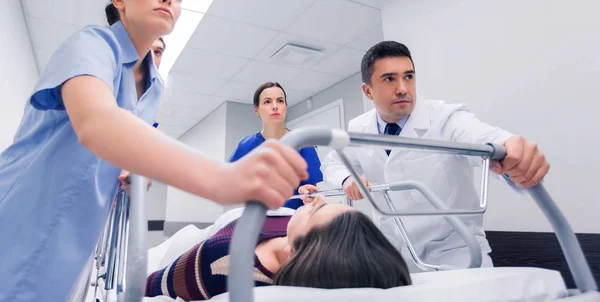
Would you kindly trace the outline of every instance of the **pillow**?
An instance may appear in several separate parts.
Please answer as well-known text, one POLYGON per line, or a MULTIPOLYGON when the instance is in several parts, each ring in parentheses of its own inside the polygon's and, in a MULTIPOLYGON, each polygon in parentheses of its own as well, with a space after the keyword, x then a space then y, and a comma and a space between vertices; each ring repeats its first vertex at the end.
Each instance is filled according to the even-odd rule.
POLYGON ((166 241, 170 243, 163 256, 160 262, 159 267, 150 273, 163 268, 170 264, 183 254, 193 247, 193 246, 206 239, 208 233, 212 227, 212 225, 204 229, 200 229, 194 225, 190 224, 177 232, 166 241))

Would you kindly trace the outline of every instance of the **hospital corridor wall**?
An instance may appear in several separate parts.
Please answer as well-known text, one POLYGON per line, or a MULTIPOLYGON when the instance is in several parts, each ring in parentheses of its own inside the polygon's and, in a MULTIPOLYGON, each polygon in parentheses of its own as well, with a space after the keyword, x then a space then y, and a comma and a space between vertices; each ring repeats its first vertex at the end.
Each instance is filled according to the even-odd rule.
MULTIPOLYGON (((384 0, 382 12, 383 33, 385 40, 396 40, 406 44, 413 54, 419 93, 429 98, 440 99, 454 103, 467 103, 472 111, 483 121, 536 141, 552 166, 544 183, 577 234, 598 282, 600 278, 600 224, 598 220, 600 201, 596 190, 600 165, 597 152, 600 148, 597 132, 600 127, 600 120, 597 116, 600 106, 597 97, 597 87, 600 80, 600 36, 598 32, 600 21, 596 13, 600 8, 600 3, 592 0, 571 2, 554 0, 516 1, 446 1, 442 0, 410 1, 384 0)), ((490 200, 484 223, 492 249, 492 257, 497 266, 540 266, 560 270, 568 283, 572 282, 558 244, 550 226, 537 206, 528 196, 516 193, 498 179, 490 182, 490 200)))
POLYGON ((3 150, 11 144, 16 130, 23 115, 24 105, 27 100, 28 95, 30 95, 39 76, 32 45, 30 40, 25 18, 20 1, 6 1, 3 5, 0 11, 0 33, 3 42, 0 48, 0 104, 2 109, 0 111, 0 150, 3 150))

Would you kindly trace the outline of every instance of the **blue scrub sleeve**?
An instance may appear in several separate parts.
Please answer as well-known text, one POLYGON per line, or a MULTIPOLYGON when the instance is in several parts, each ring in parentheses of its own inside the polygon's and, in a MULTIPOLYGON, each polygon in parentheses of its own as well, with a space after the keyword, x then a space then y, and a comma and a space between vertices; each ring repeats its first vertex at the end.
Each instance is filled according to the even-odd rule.
POLYGON ((120 47, 118 42, 110 30, 96 27, 86 27, 64 41, 50 59, 36 86, 30 101, 33 107, 39 110, 65 110, 61 94, 61 87, 65 82, 74 77, 84 75, 93 76, 105 82, 114 93, 114 85, 117 68, 117 52, 120 47))
POLYGON ((236 148, 232 153, 228 159, 228 162, 234 162, 236 161, 245 155, 250 151, 248 150, 246 150, 240 142, 236 148))
POLYGON ((316 184, 323 181, 323 176, 322 172, 320 168, 321 164, 317 153, 315 147, 309 147, 303 149, 302 156, 306 160, 308 167, 307 171, 310 177, 303 183, 308 184, 316 184))

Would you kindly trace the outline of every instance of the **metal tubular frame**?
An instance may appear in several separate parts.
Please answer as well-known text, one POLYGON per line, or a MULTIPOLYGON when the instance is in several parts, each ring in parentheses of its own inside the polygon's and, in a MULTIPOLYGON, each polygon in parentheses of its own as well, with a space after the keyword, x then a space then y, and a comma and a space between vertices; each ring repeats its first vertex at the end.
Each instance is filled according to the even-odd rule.
MULTIPOLYGON (((504 158, 506 151, 503 146, 490 144, 486 145, 467 144, 407 138, 392 136, 349 133, 342 131, 323 128, 316 128, 306 127, 287 134, 280 141, 296 149, 312 145, 326 145, 338 151, 350 145, 375 145, 383 147, 398 147, 422 149, 439 152, 480 156, 500 160, 504 158)), ((249 302, 254 301, 253 289, 254 285, 252 270, 253 264, 253 253, 260 228, 265 219, 267 207, 255 201, 249 201, 246 205, 243 216, 238 220, 230 247, 230 268, 228 279, 229 300, 235 302, 249 302)), ((598 289, 589 267, 577 239, 570 226, 541 183, 527 190, 540 207, 553 227, 575 281, 578 290, 582 293, 597 293, 598 289)), ((362 182, 357 181, 364 196, 369 194, 362 182)), ((360 179, 346 161, 346 167, 352 172, 355 179, 360 179)), ((404 213, 395 213, 400 217, 404 213)))
POLYGON ((145 289, 147 255, 145 235, 147 231, 146 210, 146 199, 145 178, 137 175, 131 175, 129 179, 131 183, 131 196, 121 189, 117 194, 116 201, 110 212, 106 226, 95 251, 95 259, 96 277, 93 283, 94 289, 94 302, 98 300, 98 288, 102 280, 104 284, 104 295, 101 301, 110 302, 111 298, 110 294, 112 290, 116 289, 116 301, 142 301, 145 289))
MULTIPOLYGON (((126 262, 120 261, 124 268, 119 271, 125 275, 125 284, 119 283, 122 291, 117 296, 117 301, 142 302, 146 277, 147 253, 145 237, 147 230, 145 192, 145 178, 132 174, 131 201, 128 206, 118 202, 109 219, 105 234, 99 241, 99 246, 96 250, 96 268, 102 268, 108 259, 110 263, 115 261, 117 249, 128 249, 120 254, 122 258, 126 254, 126 262), (115 246, 118 238, 114 238, 119 227, 123 229, 120 233, 126 237, 121 242, 120 247, 115 246), (123 207, 129 208, 122 212, 123 207), (118 224, 119 219, 123 224, 118 224)), ((398 147, 418 149, 446 153, 480 156, 484 158, 484 176, 489 173, 489 159, 502 160, 506 154, 503 146, 491 145, 466 144, 388 136, 352 133, 320 127, 309 127, 292 131, 282 138, 282 142, 296 149, 313 145, 328 146, 338 151, 350 145, 373 145, 390 148, 398 147)), ((266 216, 266 207, 257 201, 248 201, 242 216, 238 221, 230 247, 230 270, 228 279, 229 299, 234 302, 254 301, 253 291, 254 285, 252 270, 254 259, 254 250, 260 229, 266 216)), ((598 296, 598 289, 586 260, 576 237, 570 226, 541 183, 528 191, 550 222, 556 234, 576 284, 579 297, 598 296)), ((364 195, 381 214, 395 216, 436 215, 460 215, 468 213, 446 210, 438 205, 434 204, 440 210, 433 213, 416 212, 408 213, 396 213, 393 207, 388 211, 378 208, 368 190, 358 181, 359 186, 364 195)), ((482 195, 487 196, 488 178, 482 178, 482 195)), ((418 189, 420 184, 407 182, 403 185, 418 189)), ((347 161, 346 165, 352 172, 354 178, 359 178, 347 161)), ((484 208, 487 206, 487 198, 479 205, 484 208)), ((100 278, 107 278, 104 273, 100 278)), ((425 196, 432 201, 431 196, 425 196)), ((98 287, 98 278, 95 283, 98 287)))

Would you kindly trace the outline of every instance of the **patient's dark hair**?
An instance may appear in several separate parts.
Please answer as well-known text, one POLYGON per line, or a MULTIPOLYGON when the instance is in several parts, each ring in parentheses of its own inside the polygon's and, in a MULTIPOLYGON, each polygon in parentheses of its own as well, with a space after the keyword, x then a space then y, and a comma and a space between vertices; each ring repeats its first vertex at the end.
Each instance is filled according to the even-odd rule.
POLYGON ((401 255, 374 224, 364 213, 357 211, 350 211, 342 214, 333 219, 329 224, 313 228, 304 236, 294 241, 294 254, 278 271, 274 279, 275 285, 322 288, 380 288, 384 289, 412 284, 406 263, 401 255))
POLYGON ((112 25, 117 22, 120 21, 120 17, 119 12, 112 2, 105 7, 105 12, 108 24, 111 25, 112 25))
POLYGON ((277 87, 281 89, 283 91, 285 99, 286 105, 287 103, 287 96, 285 91, 281 85, 277 82, 267 82, 262 84, 256 89, 256 90, 254 94, 253 101, 254 107, 258 107, 260 103, 260 95, 264 90, 268 88, 277 87))
POLYGON ((378 59, 393 57, 408 57, 412 64, 414 70, 414 63, 411 54, 409 50, 404 44, 394 41, 382 41, 371 47, 365 54, 362 59, 361 64, 361 74, 363 83, 372 84, 372 78, 374 71, 374 65, 378 59))

